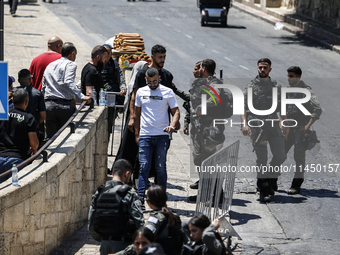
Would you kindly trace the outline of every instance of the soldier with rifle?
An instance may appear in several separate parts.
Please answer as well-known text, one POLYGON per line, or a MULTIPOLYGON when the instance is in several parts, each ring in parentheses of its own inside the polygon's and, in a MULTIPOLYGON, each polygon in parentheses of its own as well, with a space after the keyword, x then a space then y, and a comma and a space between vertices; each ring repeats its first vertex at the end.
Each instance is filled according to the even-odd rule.
MULTIPOLYGON (((280 167, 286 158, 284 136, 280 128, 280 121, 265 121, 266 119, 279 120, 280 106, 280 93, 281 85, 272 79, 269 74, 272 69, 271 66, 271 61, 267 58, 262 58, 257 62, 258 76, 248 84, 244 92, 245 100, 245 108, 244 115, 241 115, 242 129, 243 135, 252 137, 251 138, 257 159, 256 164, 258 168, 257 179, 257 187, 260 193, 260 202, 270 202, 271 197, 277 189, 277 179, 280 173, 272 170, 276 167, 280 167), (252 113, 248 108, 248 102, 247 98, 248 88, 251 88, 254 108, 258 110, 266 110, 270 109, 273 103, 273 87, 278 89, 277 97, 278 107, 271 115, 260 116, 252 113), (267 149, 267 144, 269 143, 273 157, 269 164, 269 171, 263 171, 264 167, 267 167, 268 154, 267 149)), ((285 115, 280 117, 285 120, 285 115)), ((284 132, 286 132, 286 127, 284 132)))

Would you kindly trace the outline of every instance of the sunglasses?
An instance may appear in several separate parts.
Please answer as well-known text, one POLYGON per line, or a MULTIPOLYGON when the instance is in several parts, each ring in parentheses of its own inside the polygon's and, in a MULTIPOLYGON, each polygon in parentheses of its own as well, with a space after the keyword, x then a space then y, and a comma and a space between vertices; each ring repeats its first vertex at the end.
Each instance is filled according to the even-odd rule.
POLYGON ((146 82, 147 85, 151 85, 152 84, 157 85, 158 83, 158 81, 156 80, 152 81, 153 82, 149 81, 151 82, 146 82))

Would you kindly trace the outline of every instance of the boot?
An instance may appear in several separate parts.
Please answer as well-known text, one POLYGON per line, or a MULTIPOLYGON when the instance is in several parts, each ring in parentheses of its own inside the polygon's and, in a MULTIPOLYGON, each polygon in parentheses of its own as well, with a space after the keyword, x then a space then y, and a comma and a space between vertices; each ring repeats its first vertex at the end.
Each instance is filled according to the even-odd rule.
POLYGON ((272 178, 274 179, 269 179, 269 183, 271 188, 273 191, 277 191, 278 189, 277 180, 279 179, 276 178, 272 178))
POLYGON ((271 201, 270 198, 270 194, 273 194, 274 196, 274 192, 270 186, 269 183, 268 179, 258 179, 257 182, 258 189, 260 192, 260 202, 262 202, 266 203, 271 201))
MULTIPOLYGON (((266 191, 267 191, 269 195, 273 196, 275 194, 274 190, 270 184, 271 184, 271 180, 276 180, 275 182, 276 184, 277 179, 258 179, 257 182, 257 189, 260 193, 262 188, 263 183, 269 183, 267 184, 269 185, 265 184, 266 191)), ((276 191, 277 189, 277 183, 276 185, 276 191)))
POLYGON ((188 186, 192 189, 198 189, 199 183, 199 181, 196 181, 196 182, 188 186))
POLYGON ((303 178, 294 178, 292 182, 291 188, 287 191, 287 194, 290 195, 300 194, 301 188, 301 186, 304 180, 303 178))

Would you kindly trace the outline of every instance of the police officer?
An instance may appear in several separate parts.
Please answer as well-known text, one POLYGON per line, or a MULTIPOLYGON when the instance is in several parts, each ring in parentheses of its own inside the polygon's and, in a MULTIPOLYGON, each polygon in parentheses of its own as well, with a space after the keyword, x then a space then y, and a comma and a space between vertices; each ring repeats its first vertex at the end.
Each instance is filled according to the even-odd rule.
MULTIPOLYGON (((301 186, 304 180, 305 159, 306 147, 304 140, 306 132, 310 129, 314 122, 321 116, 322 110, 319 102, 316 96, 313 92, 310 86, 306 85, 301 79, 302 71, 298 66, 292 66, 287 69, 288 75, 288 82, 291 87, 308 89, 311 94, 311 98, 308 102, 302 105, 312 114, 309 116, 304 114, 300 110, 296 105, 292 104, 287 104, 287 118, 295 120, 298 124, 294 127, 290 127, 288 131, 285 135, 285 150, 287 154, 290 149, 294 144, 294 157, 296 164, 296 170, 294 178, 291 187, 287 192, 289 195, 299 194, 301 186)), ((292 99, 296 99, 305 97, 304 93, 288 93, 286 98, 292 99)))
POLYGON ((125 184, 129 181, 131 175, 132 167, 130 163, 127 160, 121 159, 115 162, 112 169, 112 180, 108 181, 104 186, 99 187, 97 192, 93 195, 89 215, 89 231, 92 237, 97 241, 101 241, 100 254, 103 255, 115 253, 124 249, 132 242, 132 234, 140 227, 144 224, 143 214, 141 208, 141 203, 135 191, 131 189, 131 187, 125 184))
MULTIPOLYGON (((216 67, 215 61, 211 59, 206 59, 202 61, 200 71, 200 79, 196 79, 192 84, 190 90, 191 98, 191 105, 192 113, 190 117, 191 128, 190 132, 193 145, 193 157, 195 166, 200 166, 203 161, 214 153, 220 148, 221 148, 225 139, 224 133, 224 125, 217 125, 213 128, 213 120, 220 117, 215 115, 217 113, 214 100, 218 101, 217 94, 211 93, 214 98, 210 97, 207 100, 207 115, 201 115, 202 108, 201 103, 201 96, 205 93, 204 90, 210 90, 210 85, 215 84, 222 84, 222 81, 214 76, 216 67), (209 134, 215 134, 212 136, 209 134)), ((198 189, 198 181, 190 185, 190 189, 198 189)), ((194 201, 196 200, 196 196, 189 197, 189 200, 194 201)), ((222 93, 222 89, 216 89, 220 95, 222 93)))
MULTIPOLYGON (((257 187, 260 192, 260 202, 270 202, 270 195, 274 195, 274 191, 277 190, 277 179, 280 173, 273 170, 280 166, 286 158, 284 139, 279 123, 278 113, 280 113, 280 93, 281 85, 270 78, 269 74, 272 70, 271 65, 271 61, 267 58, 262 58, 257 62, 258 76, 247 85, 244 92, 245 100, 245 110, 244 115, 241 115, 242 129, 243 135, 250 136, 252 141, 257 158, 256 163, 258 168, 257 181, 257 187), (253 114, 249 109, 247 99, 248 88, 252 88, 252 104, 256 110, 266 110, 271 109, 274 100, 272 94, 274 88, 278 88, 277 99, 277 108, 273 113, 265 116, 253 114), (272 168, 267 168, 267 161, 268 157, 267 152, 267 144, 269 143, 273 157, 269 165, 272 168), (268 119, 277 121, 265 121, 268 119)), ((281 116, 281 118, 285 118, 285 116, 281 116)))
POLYGON ((181 255, 205 255, 209 254, 214 255, 230 254, 223 242, 220 235, 217 231, 220 226, 219 220, 217 218, 211 223, 208 217, 202 214, 198 214, 189 220, 188 224, 183 225, 183 228, 185 228, 190 232, 190 236, 191 240, 185 245, 183 247, 181 255))

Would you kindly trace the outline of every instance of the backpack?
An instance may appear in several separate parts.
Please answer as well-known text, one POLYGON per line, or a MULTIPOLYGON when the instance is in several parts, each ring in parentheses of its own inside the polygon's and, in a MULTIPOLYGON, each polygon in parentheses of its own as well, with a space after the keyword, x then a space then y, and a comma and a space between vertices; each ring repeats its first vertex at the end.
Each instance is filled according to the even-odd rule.
POLYGON ((127 237, 131 237, 135 229, 134 223, 130 218, 129 214, 123 210, 124 206, 122 202, 123 199, 131 188, 130 186, 125 184, 120 186, 117 189, 112 182, 107 186, 103 185, 99 186, 97 192, 98 192, 97 196, 93 198, 94 200, 94 206, 92 216, 90 217, 89 228, 92 236, 96 241, 98 238, 97 236, 92 234, 91 231, 93 231, 98 234, 103 238, 111 237, 112 239, 116 238, 127 237))
POLYGON ((172 226, 168 226, 168 222, 167 215, 165 215, 166 219, 162 224, 159 230, 160 234, 167 225, 168 227, 168 237, 166 238, 157 239, 156 242, 160 244, 167 255, 177 255, 181 254, 182 247, 184 242, 185 242, 185 235, 183 231, 181 226, 182 224, 180 219, 179 216, 175 215, 175 224, 172 226))

